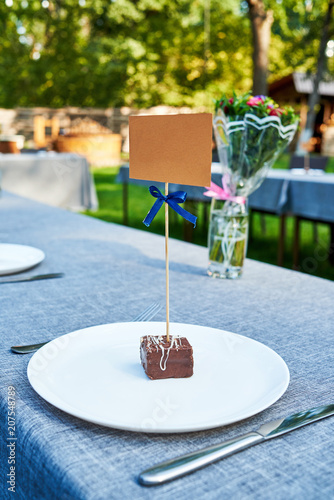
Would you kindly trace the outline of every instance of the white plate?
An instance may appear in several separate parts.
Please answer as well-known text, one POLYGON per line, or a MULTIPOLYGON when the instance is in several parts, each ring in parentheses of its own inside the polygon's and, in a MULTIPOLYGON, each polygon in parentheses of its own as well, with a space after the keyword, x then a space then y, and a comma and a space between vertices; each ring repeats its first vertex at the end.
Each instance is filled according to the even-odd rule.
POLYGON ((286 391, 289 381, 289 372, 285 363, 279 355, 264 345, 251 339, 233 333, 206 327, 175 323, 171 323, 171 334, 186 336, 192 345, 194 353, 194 374, 191 378, 181 379, 149 380, 140 363, 139 349, 140 337, 147 334, 156 335, 165 333, 165 323, 119 323, 97 326, 76 331, 54 340, 35 353, 28 366, 28 378, 35 391, 47 401, 65 412, 91 422, 124 430, 165 433, 203 430, 228 424, 251 416, 263 410, 275 402, 286 391))
POLYGON ((43 261, 45 257, 44 252, 34 247, 22 245, 0 243, 0 276, 27 270, 43 261))

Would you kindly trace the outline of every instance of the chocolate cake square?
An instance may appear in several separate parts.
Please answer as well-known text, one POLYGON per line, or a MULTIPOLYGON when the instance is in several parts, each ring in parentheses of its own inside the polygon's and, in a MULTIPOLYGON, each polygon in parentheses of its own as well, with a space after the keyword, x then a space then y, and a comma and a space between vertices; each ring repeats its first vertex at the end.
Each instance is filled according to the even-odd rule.
POLYGON ((153 336, 149 335, 141 337, 140 354, 141 362, 148 377, 152 380, 170 378, 186 378, 193 376, 193 349, 186 337, 170 336, 170 342, 167 342, 167 335, 153 336))

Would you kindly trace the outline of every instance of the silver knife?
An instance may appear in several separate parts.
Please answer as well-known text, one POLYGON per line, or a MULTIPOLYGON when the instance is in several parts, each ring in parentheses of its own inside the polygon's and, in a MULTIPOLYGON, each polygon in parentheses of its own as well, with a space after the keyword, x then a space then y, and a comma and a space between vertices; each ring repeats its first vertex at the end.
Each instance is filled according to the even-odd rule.
POLYGON ((257 430, 215 445, 163 462, 144 471, 139 475, 138 480, 141 485, 148 486, 159 485, 180 477, 242 450, 254 445, 282 435, 303 426, 327 417, 334 415, 334 404, 321 406, 264 424, 257 430))
POLYGON ((60 278, 64 276, 64 273, 51 273, 47 274, 24 277, 18 277, 6 278, 2 280, 0 278, 0 284, 4 284, 21 282, 25 282, 39 280, 56 278, 60 278))

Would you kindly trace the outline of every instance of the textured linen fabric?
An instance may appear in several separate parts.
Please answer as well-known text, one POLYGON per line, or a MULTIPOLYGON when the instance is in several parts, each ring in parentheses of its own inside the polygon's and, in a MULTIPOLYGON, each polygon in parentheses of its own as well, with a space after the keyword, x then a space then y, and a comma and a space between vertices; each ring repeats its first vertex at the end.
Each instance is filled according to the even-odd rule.
POLYGON ((84 157, 70 153, 40 152, 35 154, 0 154, 0 185, 3 189, 28 198, 50 205, 77 211, 88 209, 97 209, 98 205, 94 182, 90 173, 87 161, 84 157))
MULTIPOLYGON (((262 342, 281 355, 289 367, 291 378, 287 391, 274 405, 259 414, 235 424, 207 431, 169 435, 136 433, 116 430, 89 423, 62 412, 39 397, 29 385, 26 370, 31 355, 16 355, 10 352, 10 345, 39 342, 88 326, 127 320, 139 313, 152 301, 165 299, 164 239, 145 230, 141 231, 99 221, 3 193, 0 199, 0 242, 33 245, 45 251, 47 259, 35 269, 38 273, 62 271, 67 275, 62 279, 0 285, 1 324, 1 462, 0 497, 35 500, 212 499, 253 499, 260 500, 301 499, 316 500, 334 498, 334 416, 281 437, 250 448, 185 477, 162 486, 147 488, 138 485, 137 476, 142 470, 161 461, 256 429, 263 423, 302 410, 334 402, 334 283, 328 281, 246 259, 243 278, 236 281, 211 279, 206 275, 207 253, 205 248, 171 239, 170 244, 171 321, 202 325, 233 331, 262 342), (17 457, 16 495, 7 491, 7 388, 10 384, 17 388, 16 415, 17 457)), ((164 321, 164 310, 154 319, 164 321)))

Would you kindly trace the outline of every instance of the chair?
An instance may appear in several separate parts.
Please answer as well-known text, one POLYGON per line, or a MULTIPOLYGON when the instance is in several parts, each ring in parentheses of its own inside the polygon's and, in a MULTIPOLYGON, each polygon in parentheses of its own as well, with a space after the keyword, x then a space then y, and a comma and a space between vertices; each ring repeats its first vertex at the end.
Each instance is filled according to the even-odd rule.
POLYGON ((59 133, 59 119, 55 116, 48 120, 44 116, 40 115, 34 115, 34 139, 35 147, 38 149, 47 147, 48 145, 52 145, 57 138, 59 133))
POLYGON ((293 155, 290 160, 289 169, 298 168, 310 169, 325 170, 329 159, 327 156, 311 156, 307 155, 301 156, 293 155))

